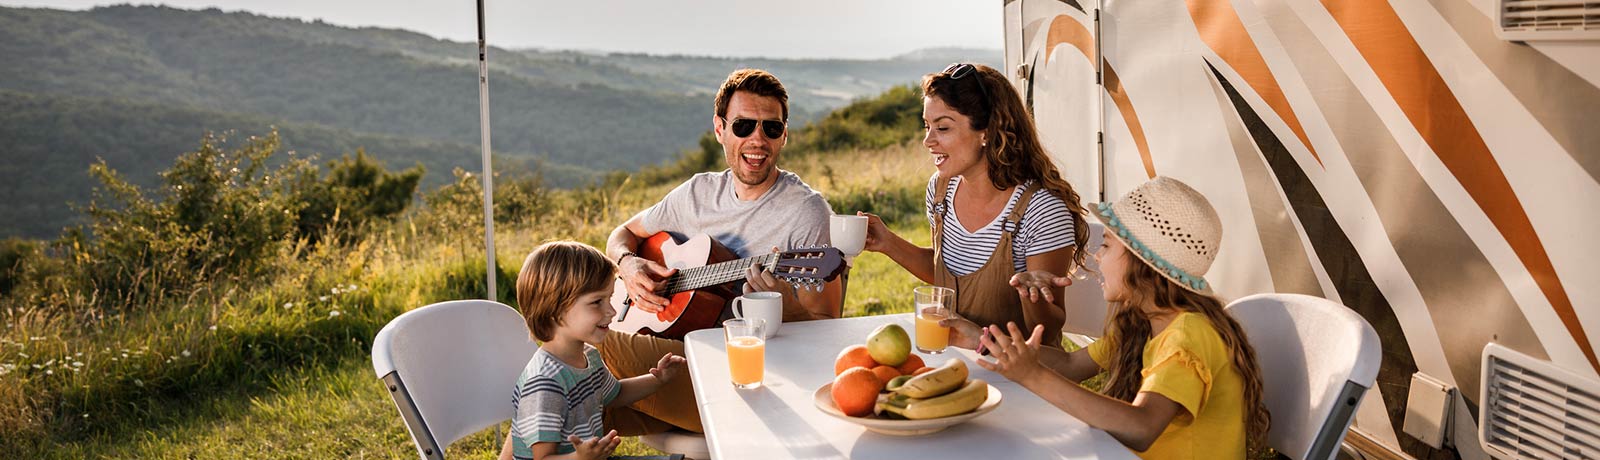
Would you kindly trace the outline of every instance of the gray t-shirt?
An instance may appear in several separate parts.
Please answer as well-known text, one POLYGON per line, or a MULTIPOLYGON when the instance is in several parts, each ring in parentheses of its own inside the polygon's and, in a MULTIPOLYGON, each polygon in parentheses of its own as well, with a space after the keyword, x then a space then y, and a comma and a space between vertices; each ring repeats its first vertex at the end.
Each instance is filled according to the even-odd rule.
POLYGON ((645 211, 640 222, 647 233, 667 231, 680 241, 701 233, 707 234, 741 258, 769 253, 773 247, 785 250, 806 247, 825 246, 829 244, 829 219, 833 212, 825 199, 791 172, 780 170, 772 188, 754 201, 742 201, 737 198, 734 188, 736 179, 730 169, 715 173, 699 173, 673 190, 661 201, 645 211))

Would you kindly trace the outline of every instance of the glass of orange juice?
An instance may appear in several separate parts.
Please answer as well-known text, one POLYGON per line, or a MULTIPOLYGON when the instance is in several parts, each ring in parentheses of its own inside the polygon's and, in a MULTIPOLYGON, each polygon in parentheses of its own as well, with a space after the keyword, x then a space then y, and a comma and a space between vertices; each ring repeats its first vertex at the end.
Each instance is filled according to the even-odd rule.
POLYGON ((950 316, 949 304, 955 300, 955 291, 949 288, 934 286, 921 286, 914 289, 916 342, 917 351, 928 354, 940 354, 947 348, 950 334, 948 327, 941 327, 937 323, 950 316))
POLYGON ((725 334, 726 352, 728 357, 731 380, 737 389, 753 389, 761 386, 764 372, 765 324, 764 320, 756 318, 746 318, 744 319, 730 319, 722 322, 725 334))

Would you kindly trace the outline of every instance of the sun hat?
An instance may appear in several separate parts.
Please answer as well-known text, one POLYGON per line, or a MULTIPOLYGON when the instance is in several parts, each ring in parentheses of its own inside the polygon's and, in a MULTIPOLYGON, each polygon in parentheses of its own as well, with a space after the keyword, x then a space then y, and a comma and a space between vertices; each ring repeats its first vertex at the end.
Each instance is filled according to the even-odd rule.
POLYGON ((1210 295, 1213 291, 1204 276, 1214 261, 1221 243, 1222 229, 1219 215, 1202 194, 1185 183, 1169 177, 1159 176, 1134 189, 1113 203, 1095 203, 1094 216, 1103 223, 1114 237, 1120 241, 1143 262, 1168 279, 1193 292, 1210 295))

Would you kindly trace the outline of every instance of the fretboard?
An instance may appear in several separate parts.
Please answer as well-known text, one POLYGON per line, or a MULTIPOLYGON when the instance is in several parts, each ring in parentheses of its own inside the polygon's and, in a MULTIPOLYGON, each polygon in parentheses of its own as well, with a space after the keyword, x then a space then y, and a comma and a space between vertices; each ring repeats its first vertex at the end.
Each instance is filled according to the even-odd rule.
POLYGON ((713 286, 746 279, 746 270, 752 263, 761 265, 770 272, 776 265, 779 253, 765 255, 729 261, 708 265, 680 270, 666 280, 667 284, 658 294, 666 295, 713 286))

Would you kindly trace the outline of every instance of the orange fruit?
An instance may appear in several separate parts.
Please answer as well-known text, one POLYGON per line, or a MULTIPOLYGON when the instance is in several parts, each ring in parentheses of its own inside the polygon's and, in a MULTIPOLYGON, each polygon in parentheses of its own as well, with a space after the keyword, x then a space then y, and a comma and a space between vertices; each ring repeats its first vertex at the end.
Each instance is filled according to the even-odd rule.
POLYGON ((881 365, 870 369, 880 380, 886 384, 890 380, 901 375, 901 373, 895 368, 885 365, 881 365))
POLYGON ((878 363, 872 359, 865 345, 858 344, 847 347, 840 352, 835 363, 835 372, 836 376, 853 367, 863 367, 869 369, 878 366, 878 363))
POLYGON ((924 373, 929 372, 935 369, 931 367, 921 367, 913 372, 911 375, 920 375, 924 373))
POLYGON ((832 399, 841 412, 851 416, 859 417, 871 414, 879 393, 884 386, 884 382, 879 379, 874 372, 865 368, 851 368, 835 377, 831 391, 832 399))
POLYGON ((911 375, 918 369, 926 366, 922 358, 914 354, 910 354, 904 363, 897 367, 897 371, 902 375, 911 375))

